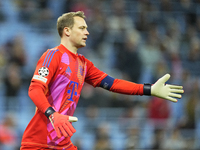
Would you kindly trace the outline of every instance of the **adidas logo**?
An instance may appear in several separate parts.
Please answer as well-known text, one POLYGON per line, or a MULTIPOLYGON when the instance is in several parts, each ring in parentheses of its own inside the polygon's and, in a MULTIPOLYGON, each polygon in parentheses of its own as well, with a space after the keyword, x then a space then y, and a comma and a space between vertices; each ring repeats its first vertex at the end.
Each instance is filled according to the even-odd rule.
POLYGON ((72 73, 70 67, 68 66, 66 70, 66 73, 70 73, 71 74, 72 73))

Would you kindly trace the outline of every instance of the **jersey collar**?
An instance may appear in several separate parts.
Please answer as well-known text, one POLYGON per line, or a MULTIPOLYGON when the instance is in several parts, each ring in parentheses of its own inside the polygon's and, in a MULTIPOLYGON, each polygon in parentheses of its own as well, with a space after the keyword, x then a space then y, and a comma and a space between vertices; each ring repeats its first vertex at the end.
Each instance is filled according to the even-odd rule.
POLYGON ((73 53, 64 46, 65 45, 60 44, 59 46, 59 50, 63 53, 65 52, 70 53, 73 57, 77 57, 78 55, 78 53, 75 54, 73 53))

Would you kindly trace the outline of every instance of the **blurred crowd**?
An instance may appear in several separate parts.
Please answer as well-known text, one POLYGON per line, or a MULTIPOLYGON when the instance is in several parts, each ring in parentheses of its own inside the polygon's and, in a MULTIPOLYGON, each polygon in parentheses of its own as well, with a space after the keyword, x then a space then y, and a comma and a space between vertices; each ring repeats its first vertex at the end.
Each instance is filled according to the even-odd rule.
POLYGON ((73 124, 78 132, 74 135, 73 140, 80 150, 132 150, 140 148, 143 149, 200 149, 200 104, 199 100, 200 88, 200 0, 58 0, 0 0, 0 118, 0 149, 11 150, 19 149, 21 137, 25 128, 33 115, 34 111, 34 105, 27 95, 28 87, 34 71, 37 61, 43 52, 50 48, 57 46, 60 42, 56 27, 57 18, 62 14, 71 11, 84 11, 88 28, 90 34, 87 40, 87 46, 77 51, 93 62, 99 69, 107 73, 115 78, 119 78, 138 83, 154 83, 159 78, 165 74, 170 73, 171 77, 168 83, 172 84, 183 85, 185 92, 180 100, 176 103, 169 102, 158 98, 145 96, 130 96, 113 93, 85 84, 82 93, 75 115, 79 118, 79 122, 73 124))

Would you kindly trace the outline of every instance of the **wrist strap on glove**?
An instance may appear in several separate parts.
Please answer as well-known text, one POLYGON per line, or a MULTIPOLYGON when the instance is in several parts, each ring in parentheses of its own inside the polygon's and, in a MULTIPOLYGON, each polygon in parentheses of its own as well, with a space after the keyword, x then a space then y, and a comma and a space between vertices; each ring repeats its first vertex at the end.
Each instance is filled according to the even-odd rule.
POLYGON ((51 107, 47 108, 47 110, 45 111, 45 115, 48 119, 49 117, 49 116, 53 114, 55 112, 57 112, 51 107))
POLYGON ((147 83, 145 83, 143 87, 143 94, 145 95, 149 95, 150 97, 151 93, 151 84, 147 83))

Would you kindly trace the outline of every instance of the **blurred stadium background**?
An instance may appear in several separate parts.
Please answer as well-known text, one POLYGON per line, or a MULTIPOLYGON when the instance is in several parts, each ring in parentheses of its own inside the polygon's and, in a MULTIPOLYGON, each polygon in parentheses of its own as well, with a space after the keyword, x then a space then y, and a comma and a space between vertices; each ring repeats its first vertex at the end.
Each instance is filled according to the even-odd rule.
POLYGON ((111 93, 102 89, 92 87, 85 84, 83 90, 75 115, 79 118, 78 122, 73 124, 77 131, 71 139, 78 146, 79 150, 125 150, 148 149, 165 149, 169 150, 174 149, 200 149, 200 77, 200 0, 0 0, 0 119, 0 150, 15 150, 19 149, 22 135, 24 130, 32 117, 34 113, 35 107, 27 94, 29 84, 36 64, 41 54, 49 48, 57 46, 60 42, 57 32, 56 25, 57 17, 66 12, 81 10, 85 12, 87 19, 88 29, 90 33, 86 47, 78 51, 83 54, 95 64, 100 69, 116 78, 120 78, 139 83, 153 83, 166 73, 170 73, 171 77, 168 83, 183 85, 185 92, 182 98, 176 103, 171 102, 152 97, 144 96, 128 96, 111 93))

